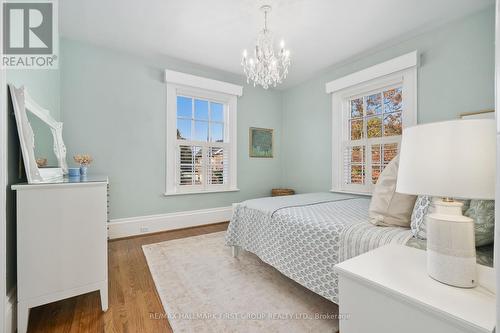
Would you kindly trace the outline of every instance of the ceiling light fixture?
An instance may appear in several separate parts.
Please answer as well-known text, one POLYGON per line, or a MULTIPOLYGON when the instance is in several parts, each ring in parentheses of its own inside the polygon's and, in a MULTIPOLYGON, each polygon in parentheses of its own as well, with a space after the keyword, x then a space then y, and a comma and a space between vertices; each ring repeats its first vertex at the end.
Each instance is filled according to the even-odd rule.
POLYGON ((274 40, 271 32, 267 27, 267 16, 272 8, 268 5, 264 5, 260 9, 264 14, 264 28, 259 33, 256 42, 254 53, 254 58, 248 58, 247 50, 243 50, 243 56, 241 64, 247 77, 247 83, 253 82, 253 86, 260 85, 266 90, 271 86, 275 87, 285 79, 288 73, 288 68, 290 64, 290 51, 284 48, 285 44, 281 39, 279 52, 275 55, 273 44, 274 40))

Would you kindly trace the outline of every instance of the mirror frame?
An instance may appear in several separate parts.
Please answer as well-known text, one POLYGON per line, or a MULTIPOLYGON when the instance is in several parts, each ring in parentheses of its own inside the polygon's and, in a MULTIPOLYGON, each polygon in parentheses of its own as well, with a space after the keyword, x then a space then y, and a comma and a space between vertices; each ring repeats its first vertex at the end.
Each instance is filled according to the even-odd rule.
POLYGON ((35 102, 30 96, 24 86, 17 88, 13 85, 9 83, 9 90, 11 95, 21 149, 27 177, 28 183, 40 183, 54 181, 61 179, 68 172, 68 168, 66 160, 66 147, 63 140, 62 133, 63 123, 55 120, 50 114, 49 110, 45 109, 35 102), (53 137, 53 149, 58 162, 58 168, 39 168, 36 162, 35 150, 35 138, 33 130, 27 116, 27 111, 29 111, 43 122, 49 126, 53 137))

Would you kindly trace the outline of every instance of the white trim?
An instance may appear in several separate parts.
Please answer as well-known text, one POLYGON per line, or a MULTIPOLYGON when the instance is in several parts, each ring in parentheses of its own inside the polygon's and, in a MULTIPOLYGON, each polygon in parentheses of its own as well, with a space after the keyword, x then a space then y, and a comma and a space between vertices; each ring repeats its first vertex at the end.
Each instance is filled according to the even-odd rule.
POLYGON ((213 189, 215 190, 196 191, 189 191, 173 193, 164 193, 164 196, 177 196, 181 195, 200 194, 214 193, 227 192, 237 192, 241 190, 237 188, 232 188, 230 189, 223 189, 219 190, 213 189))
POLYGON ((330 192, 333 193, 342 193, 358 195, 363 196, 372 196, 372 193, 360 192, 355 191, 351 191, 339 190, 331 189, 330 192))
POLYGON ((418 54, 416 50, 414 51, 381 63, 343 77, 326 83, 326 93, 332 93, 358 84, 364 82, 387 75, 413 67, 417 66, 418 54))
MULTIPOLYGON (((367 92, 376 88, 396 84, 402 84, 403 88, 403 99, 404 103, 403 122, 403 128, 417 124, 417 66, 407 68, 391 73, 386 72, 388 68, 401 68, 401 66, 394 66, 384 65, 384 71, 378 70, 371 70, 370 73, 383 73, 382 77, 377 77, 367 81, 367 76, 357 74, 365 72, 367 69, 345 76, 349 78, 349 85, 340 90, 333 90, 332 97, 332 157, 332 191, 357 194, 361 192, 361 187, 355 188, 343 185, 342 162, 343 164, 343 138, 347 136, 348 130, 347 125, 344 119, 348 113, 347 107, 344 102, 346 98, 363 92, 367 92), (359 79, 359 82, 354 81, 353 78, 359 79)), ((416 51, 403 56, 404 57, 414 53, 416 61, 416 51)), ((400 64, 404 61, 398 60, 395 64, 400 64)), ((406 65, 414 62, 407 61, 406 65)), ((329 83, 334 83, 337 81, 333 81, 329 83)), ((344 78, 339 79, 341 82, 344 78)), ((390 62, 401 57, 389 61, 390 62)), ((377 65, 370 68, 377 67, 377 65)))
POLYGON ((165 181, 165 193, 177 192, 171 189, 176 189, 176 162, 175 157, 176 145, 175 134, 177 130, 177 124, 176 126, 177 119, 175 111, 169 112, 169 110, 176 110, 177 103, 176 98, 177 91, 176 85, 167 83, 166 92, 167 101, 166 106, 166 122, 165 126, 166 130, 166 142, 165 159, 166 163, 165 168, 166 168, 165 181))
POLYGON ((229 221, 232 214, 232 206, 224 207, 179 212, 164 214, 115 219, 111 220, 108 224, 108 233, 109 239, 113 239, 151 233, 185 228, 210 224, 221 222, 229 221))
POLYGON ((166 69, 164 75, 165 82, 183 85, 198 88, 204 89, 227 94, 231 95, 242 96, 243 92, 243 88, 242 86, 229 83, 221 81, 215 80, 193 75, 166 69))
POLYGON ((165 195, 189 194, 200 193, 211 193, 231 191, 237 191, 237 107, 237 96, 224 93, 208 91, 202 88, 196 87, 188 87, 174 83, 167 82, 166 87, 167 104, 166 105, 166 156, 165 195), (229 152, 229 175, 228 184, 223 184, 226 186, 217 188, 216 186, 208 187, 204 190, 183 188, 177 185, 177 167, 176 163, 177 143, 176 135, 177 131, 177 95, 186 95, 219 102, 224 103, 225 107, 225 116, 224 145, 228 146, 229 152))
POLYGON ((16 332, 17 326, 17 292, 16 287, 12 287, 6 298, 5 307, 5 333, 12 333, 16 332))

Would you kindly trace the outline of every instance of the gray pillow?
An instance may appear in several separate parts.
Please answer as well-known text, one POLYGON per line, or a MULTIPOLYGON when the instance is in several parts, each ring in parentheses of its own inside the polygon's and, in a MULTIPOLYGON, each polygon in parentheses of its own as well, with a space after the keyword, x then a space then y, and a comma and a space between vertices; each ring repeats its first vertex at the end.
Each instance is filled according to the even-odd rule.
POLYGON ((470 200, 470 206, 467 210, 464 215, 469 217, 473 219, 475 224, 475 236, 476 246, 480 246, 487 245, 493 243, 494 239, 494 225, 495 221, 494 210, 495 203, 494 200, 470 200))

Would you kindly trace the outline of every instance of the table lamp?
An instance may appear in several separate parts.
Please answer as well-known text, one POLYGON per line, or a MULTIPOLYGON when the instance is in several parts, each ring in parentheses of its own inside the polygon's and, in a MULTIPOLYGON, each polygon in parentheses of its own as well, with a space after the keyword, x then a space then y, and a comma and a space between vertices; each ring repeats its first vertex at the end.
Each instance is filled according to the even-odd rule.
POLYGON ((462 203, 454 200, 454 198, 472 199, 494 199, 495 191, 495 161, 496 155, 495 140, 495 121, 491 119, 475 119, 471 120, 457 120, 425 124, 404 129, 402 138, 396 192, 417 195, 428 195, 434 197, 430 212, 426 219, 427 229, 427 270, 429 275, 436 280, 456 287, 471 288, 476 285, 476 262, 474 222, 471 218, 462 215, 462 203))

